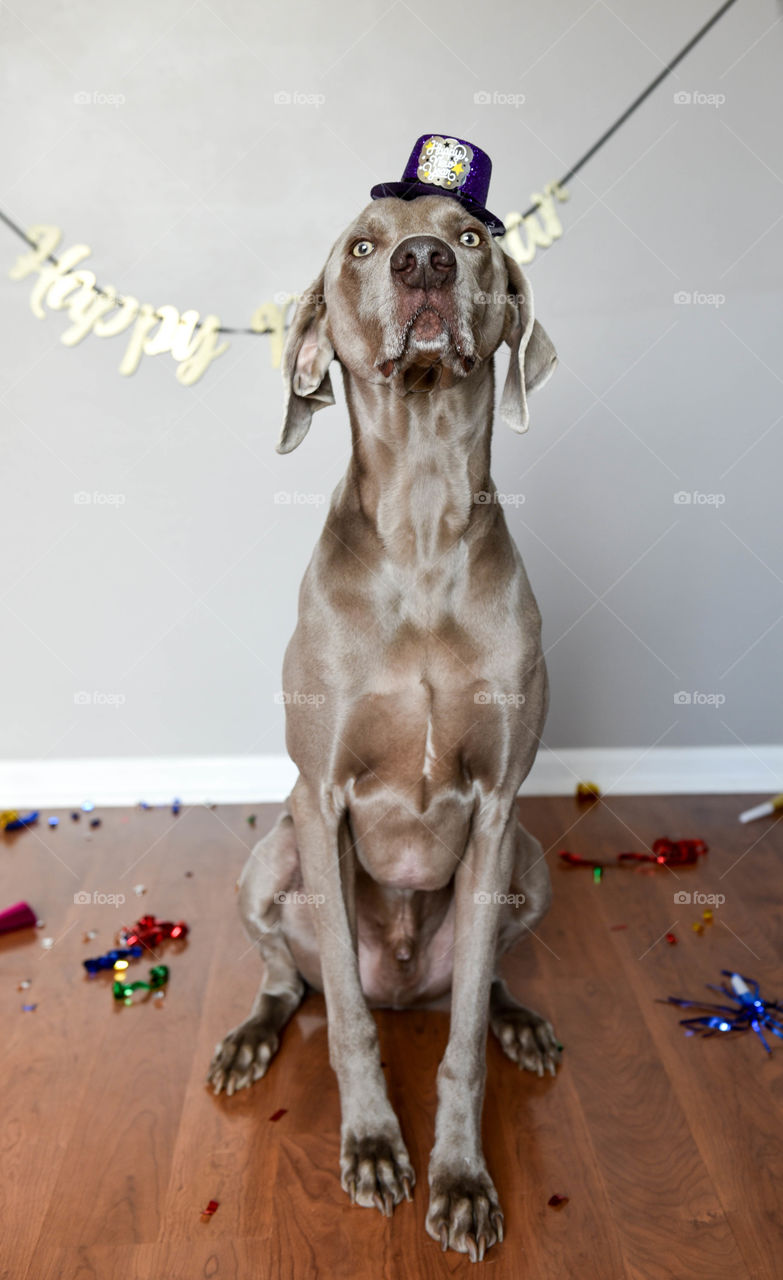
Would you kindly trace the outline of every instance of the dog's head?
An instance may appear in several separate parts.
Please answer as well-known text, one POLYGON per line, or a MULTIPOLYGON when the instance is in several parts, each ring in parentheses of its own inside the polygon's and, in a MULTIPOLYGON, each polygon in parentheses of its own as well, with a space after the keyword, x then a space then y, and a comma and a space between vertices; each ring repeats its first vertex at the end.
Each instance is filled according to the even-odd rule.
POLYGON ((469 378, 481 363, 489 360, 504 341, 510 346, 510 361, 500 405, 500 415, 515 431, 525 431, 528 424, 527 393, 544 382, 558 361, 552 343, 534 316, 531 286, 516 263, 502 251, 485 226, 455 200, 424 195, 409 201, 390 196, 370 203, 337 240, 318 279, 299 297, 283 352, 283 373, 288 395, 278 452, 290 452, 305 437, 314 411, 334 401, 328 368, 335 358, 353 378, 389 386, 396 394, 428 393, 469 378))

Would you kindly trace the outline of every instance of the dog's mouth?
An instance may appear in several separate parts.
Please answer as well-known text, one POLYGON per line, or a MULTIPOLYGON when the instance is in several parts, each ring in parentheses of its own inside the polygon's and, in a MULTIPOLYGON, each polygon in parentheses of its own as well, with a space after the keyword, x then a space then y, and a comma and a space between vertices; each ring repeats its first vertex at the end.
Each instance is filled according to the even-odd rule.
POLYGON ((406 343, 415 342, 417 347, 427 349, 430 345, 441 347, 444 340, 451 340, 451 333, 448 323, 444 317, 431 306, 425 305, 420 308, 406 327, 407 329, 406 343))
POLYGON ((377 366, 384 377, 389 378, 394 374, 402 374, 406 390, 417 391, 428 391, 438 384, 444 365, 452 372, 463 376, 470 372, 475 363, 475 358, 467 354, 453 332, 450 320, 429 301, 425 301, 410 315, 401 329, 395 349, 386 359, 379 361, 377 366))

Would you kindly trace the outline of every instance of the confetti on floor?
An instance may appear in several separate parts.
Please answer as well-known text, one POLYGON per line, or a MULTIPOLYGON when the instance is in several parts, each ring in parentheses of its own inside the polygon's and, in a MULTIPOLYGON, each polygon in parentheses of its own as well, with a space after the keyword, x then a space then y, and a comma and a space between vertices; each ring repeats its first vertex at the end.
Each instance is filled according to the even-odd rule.
POLYGON ((281 1108, 274 1112, 268 1119, 272 1122, 277 1122, 287 1113, 287 1109, 281 1108))
POLYGON ((564 1207, 569 1201, 569 1197, 557 1194, 553 1194, 549 1199, 547 1203, 549 1207, 559 1209, 564 1207))

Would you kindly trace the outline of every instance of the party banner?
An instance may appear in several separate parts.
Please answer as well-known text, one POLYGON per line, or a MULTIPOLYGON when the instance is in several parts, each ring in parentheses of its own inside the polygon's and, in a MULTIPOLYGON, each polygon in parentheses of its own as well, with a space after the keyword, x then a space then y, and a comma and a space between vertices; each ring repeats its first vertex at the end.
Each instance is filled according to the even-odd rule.
MULTIPOLYGON (((201 319, 197 310, 180 311, 171 304, 154 305, 120 293, 112 286, 98 286, 95 274, 81 265, 93 252, 86 244, 76 244, 55 256, 63 236, 59 227, 40 223, 22 233, 32 248, 19 256, 9 272, 11 280, 34 279, 29 302, 34 315, 45 320, 46 308, 65 312, 70 323, 59 337, 64 346, 74 347, 90 334, 104 338, 125 336, 125 349, 117 370, 126 377, 136 372, 144 356, 170 354, 176 364, 176 379, 184 386, 192 386, 230 345, 219 340, 222 333, 235 331, 221 327, 218 315, 210 314, 201 319)), ((513 211, 505 217, 506 233, 499 241, 503 249, 521 265, 531 262, 538 248, 547 248, 564 233, 557 214, 557 202, 567 200, 568 192, 555 181, 531 197, 531 210, 524 214, 513 211)), ((273 299, 260 304, 250 318, 248 333, 268 335, 271 367, 279 368, 289 315, 298 295, 280 291, 273 299)))

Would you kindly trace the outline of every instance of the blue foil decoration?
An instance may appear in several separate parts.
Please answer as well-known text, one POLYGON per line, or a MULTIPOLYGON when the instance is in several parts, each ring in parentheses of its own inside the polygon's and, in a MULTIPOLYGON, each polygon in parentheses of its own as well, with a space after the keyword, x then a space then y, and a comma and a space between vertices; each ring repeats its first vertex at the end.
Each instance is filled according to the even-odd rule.
POLYGON ((39 816, 39 811, 32 811, 22 815, 6 824, 4 830, 7 832, 12 832, 23 829, 36 823, 39 816))
POLYGON ((707 984, 708 988, 724 995, 733 1002, 732 1006, 700 1001, 693 1001, 669 996, 665 1002, 684 1008, 692 1008, 704 1011, 703 1015, 680 1020, 687 1034, 697 1034, 707 1037, 720 1033, 742 1032, 750 1029, 758 1036, 767 1054, 773 1052, 764 1035, 764 1030, 783 1039, 783 1007, 779 1002, 766 999, 760 995, 758 982, 730 970, 721 970, 722 975, 729 979, 729 984, 707 984))
POLYGON ((139 944, 126 948, 112 949, 104 955, 96 958, 85 959, 83 963, 88 975, 92 976, 103 970, 113 969, 115 962, 121 959, 138 958, 143 954, 143 949, 139 944))

